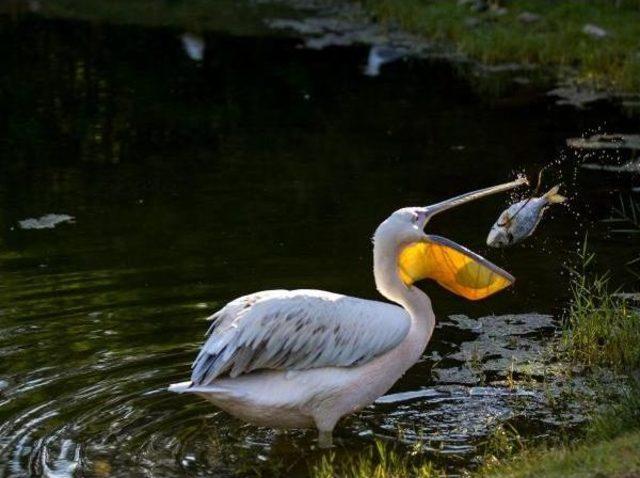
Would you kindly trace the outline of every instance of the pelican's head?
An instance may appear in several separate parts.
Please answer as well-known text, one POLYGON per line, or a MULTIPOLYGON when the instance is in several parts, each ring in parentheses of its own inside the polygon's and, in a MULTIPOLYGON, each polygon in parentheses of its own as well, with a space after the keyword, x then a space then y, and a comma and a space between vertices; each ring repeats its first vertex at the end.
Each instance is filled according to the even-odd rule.
POLYGON ((377 244, 383 243, 389 246, 398 246, 421 239, 424 235, 424 228, 430 217, 424 207, 405 207, 394 212, 384 221, 379 225, 374 235, 374 243, 377 244))
POLYGON ((509 274, 485 259, 462 246, 443 237, 425 234, 424 227, 433 216, 446 210, 492 194, 506 191, 527 183, 526 178, 519 178, 514 181, 461 195, 426 207, 410 207, 399 209, 389 216, 377 229, 374 236, 374 270, 378 287, 382 292, 389 289, 390 275, 397 277, 408 287, 418 280, 429 278, 434 280, 447 289, 468 299, 475 300, 484 298, 512 284, 515 279, 509 274))

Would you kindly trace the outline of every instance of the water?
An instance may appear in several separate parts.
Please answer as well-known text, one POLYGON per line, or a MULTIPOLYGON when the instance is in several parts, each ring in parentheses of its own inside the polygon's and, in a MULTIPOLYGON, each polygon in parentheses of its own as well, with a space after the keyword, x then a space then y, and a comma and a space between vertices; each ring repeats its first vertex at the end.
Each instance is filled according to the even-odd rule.
MULTIPOLYGON (((403 393, 343 421, 336 432, 341 454, 356 453, 378 436, 395 440, 401 427, 404 444, 427 439, 424 453, 454 468, 472 460, 476 444, 500 422, 514 419, 531 436, 572 425, 577 415, 555 416, 535 385, 517 392, 504 387, 505 363, 474 376, 463 354, 484 335, 468 325, 489 314, 558 313, 567 295, 567 276, 562 271, 590 223, 609 214, 610 191, 629 186, 627 177, 577 171, 572 154, 564 153, 564 139, 589 131, 629 129, 633 123, 608 103, 583 111, 558 106, 531 86, 512 89, 498 98, 481 94, 453 65, 441 60, 402 61, 383 66, 379 77, 363 75, 369 49, 367 45, 311 51, 299 48, 299 39, 266 34, 253 22, 199 34, 207 46, 194 61, 183 48, 184 28, 64 20, 27 15, 1 15, 0 24, 0 374, 0 475, 91 476, 241 476, 252 473, 305 475, 320 453, 311 450, 316 435, 302 431, 285 433, 244 425, 197 398, 166 393, 168 383, 184 380, 207 327, 204 318, 233 297, 265 288, 317 288, 377 299, 371 272, 371 235, 377 224, 397 207, 428 204, 459 193, 511 179, 516 171, 536 172, 545 163, 566 157, 547 180, 565 179, 575 199, 570 209, 556 208, 527 243, 501 252, 483 246, 488 229, 508 200, 494 197, 439 217, 431 229, 468 246, 515 274, 517 286, 483 303, 467 303, 425 283, 442 323, 424 357, 389 393, 403 393), (19 221, 49 214, 70 215, 76 219, 44 229, 20 229, 19 221)), ((604 265, 617 271, 627 259, 625 237, 608 239, 600 226, 591 237, 604 265)), ((552 333, 545 319, 523 332, 505 325, 506 337, 544 337, 552 333)))

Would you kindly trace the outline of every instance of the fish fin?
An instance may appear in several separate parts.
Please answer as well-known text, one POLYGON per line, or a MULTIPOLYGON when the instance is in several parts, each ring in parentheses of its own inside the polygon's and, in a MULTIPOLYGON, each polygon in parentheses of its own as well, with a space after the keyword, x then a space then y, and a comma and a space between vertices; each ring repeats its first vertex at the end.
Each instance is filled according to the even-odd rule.
POLYGON ((552 188, 546 193, 542 196, 547 202, 552 204, 557 203, 561 203, 565 202, 567 198, 564 196, 559 194, 560 185, 558 184, 552 188))

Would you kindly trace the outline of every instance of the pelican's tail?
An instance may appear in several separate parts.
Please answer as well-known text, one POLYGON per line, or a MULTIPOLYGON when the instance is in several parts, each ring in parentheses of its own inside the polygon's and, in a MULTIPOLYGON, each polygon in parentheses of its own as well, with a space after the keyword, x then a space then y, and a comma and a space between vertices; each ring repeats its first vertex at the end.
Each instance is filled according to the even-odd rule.
POLYGON ((559 194, 559 191, 560 185, 557 185, 553 187, 553 188, 543 195, 543 198, 549 203, 562 203, 566 201, 566 197, 559 194))
POLYGON ((176 393, 196 393, 219 394, 229 394, 229 390, 223 387, 212 385, 196 385, 189 381, 177 383, 172 384, 168 387, 168 391, 176 393))

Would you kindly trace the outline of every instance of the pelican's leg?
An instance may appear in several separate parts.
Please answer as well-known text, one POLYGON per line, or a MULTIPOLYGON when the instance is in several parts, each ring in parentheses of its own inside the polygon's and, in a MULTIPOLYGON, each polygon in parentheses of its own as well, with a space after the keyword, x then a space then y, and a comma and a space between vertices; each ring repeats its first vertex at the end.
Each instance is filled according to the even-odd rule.
POLYGON ((319 448, 324 449, 325 449, 333 447, 332 430, 319 430, 318 443, 319 448))

